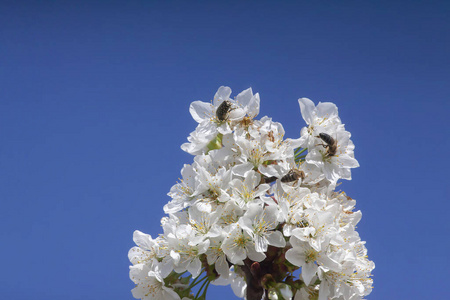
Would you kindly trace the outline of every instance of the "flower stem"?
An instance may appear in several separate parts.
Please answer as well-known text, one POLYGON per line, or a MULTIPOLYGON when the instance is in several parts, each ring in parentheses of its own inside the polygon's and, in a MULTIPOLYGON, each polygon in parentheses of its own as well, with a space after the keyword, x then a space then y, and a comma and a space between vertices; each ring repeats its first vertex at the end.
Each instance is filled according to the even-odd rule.
POLYGON ((306 156, 306 153, 305 155, 301 155, 301 153, 299 153, 295 155, 295 159, 297 159, 297 158, 302 156, 306 156))
POLYGON ((210 281, 207 281, 207 285, 206 285, 202 294, 200 297, 200 300, 202 300, 206 299, 206 293, 210 283, 210 281))
POLYGON ((199 299, 197 298, 200 294, 200 293, 204 287, 207 282, 209 286, 209 282, 211 281, 207 280, 201 285, 201 286, 196 295, 194 299, 199 299))
POLYGON ((298 163, 304 161, 305 161, 305 159, 306 155, 301 156, 295 157, 295 159, 294 159, 296 163, 298 163))
POLYGON ((199 279, 197 279, 201 276, 199 276, 195 279, 193 281, 188 288, 189 289, 190 289, 198 284, 202 281, 206 279, 208 276, 209 275, 205 275, 203 278, 199 279))
POLYGON ((295 149, 294 153, 295 153, 296 156, 302 153, 307 150, 307 148, 303 148, 303 149, 299 147, 300 148, 295 149), (303 150, 298 150, 301 149, 303 150))

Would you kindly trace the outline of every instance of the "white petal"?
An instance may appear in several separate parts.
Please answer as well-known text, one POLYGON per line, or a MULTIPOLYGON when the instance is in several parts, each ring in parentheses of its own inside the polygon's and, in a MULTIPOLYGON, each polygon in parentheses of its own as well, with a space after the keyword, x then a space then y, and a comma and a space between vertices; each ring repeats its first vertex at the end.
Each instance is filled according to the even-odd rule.
POLYGON ((257 235, 255 238, 255 250, 259 252, 266 252, 268 247, 268 241, 265 236, 261 236, 257 235))
MULTIPOLYGON (((163 260, 163 262, 159 265, 160 269, 160 273, 162 278, 166 278, 173 270, 173 262, 172 260, 167 258, 168 259, 163 260)), ((168 255, 167 257, 169 257, 168 255)))
POLYGON ((223 100, 228 100, 232 92, 230 88, 226 86, 221 86, 215 94, 213 102, 215 107, 218 107, 223 100))
POLYGON ((253 168, 253 164, 252 164, 249 162, 234 166, 232 170, 233 174, 244 177, 246 177, 249 171, 251 171, 253 168))
POLYGON ((287 300, 290 299, 292 299, 293 295, 293 293, 290 286, 286 284, 283 284, 281 288, 280 287, 280 292, 283 298, 287 300))
POLYGON ((250 117, 254 118, 255 117, 259 114, 260 108, 260 100, 259 95, 258 93, 254 95, 250 101, 247 107, 247 113, 250 117))
MULTIPOLYGON (((241 217, 238 221, 238 222, 242 229, 250 235, 253 233, 253 225, 251 217, 249 217, 248 212, 247 212, 245 216, 241 217)), ((254 203, 253 205, 255 205, 254 203)))
POLYGON ((253 89, 249 88, 240 93, 236 96, 235 101, 242 107, 244 107, 248 105, 251 100, 253 96, 252 90, 253 89))
POLYGON ((305 264, 306 257, 303 251, 300 251, 294 248, 292 248, 288 250, 285 255, 286 259, 291 263, 296 266, 301 267, 305 264))
POLYGON ((341 167, 348 168, 354 168, 359 167, 359 164, 357 160, 345 154, 343 154, 336 157, 337 164, 338 163, 341 167))
POLYGON ((297 228, 292 231, 293 236, 290 238, 290 242, 292 246, 300 251, 304 249, 307 249, 307 245, 306 247, 305 242, 301 241, 296 235, 303 235, 303 233, 301 233, 302 228, 297 228))
POLYGON ((338 117, 338 110, 337 106, 333 103, 329 102, 326 102, 322 103, 320 101, 316 108, 317 112, 317 116, 321 118, 326 118, 330 119, 336 117, 338 117))
POLYGON ((210 202, 206 202, 201 201, 197 202, 195 204, 197 208, 200 212, 211 213, 212 209, 212 206, 210 202))
POLYGON ((316 273, 318 267, 317 266, 315 263, 305 263, 302 267, 301 275, 302 275, 303 280, 307 286, 308 285, 309 285, 312 279, 316 273))
POLYGON ((251 172, 247 174, 244 180, 244 184, 248 190, 253 190, 259 183, 261 178, 259 174, 253 171, 251 171, 251 172))
POLYGON ((268 234, 267 239, 270 245, 275 246, 281 248, 286 246, 286 242, 284 238, 282 233, 278 231, 275 231, 268 234))
POLYGON ((197 257, 188 265, 187 270, 192 274, 193 278, 196 278, 200 273, 202 265, 198 257, 197 257))
POLYGON ((341 178, 344 179, 348 180, 352 180, 351 174, 351 170, 348 168, 343 168, 345 169, 341 169, 340 174, 341 178))
POLYGON ((315 108, 314 102, 307 98, 301 98, 298 100, 301 111, 302 116, 308 125, 312 123, 314 117, 313 112, 315 108))
POLYGON ((229 270, 229 266, 224 255, 221 255, 217 260, 215 264, 215 268, 219 275, 224 278, 228 278, 230 273, 229 270))
POLYGON ((229 125, 226 122, 224 123, 220 126, 217 129, 217 131, 221 133, 222 135, 226 135, 232 133, 232 131, 229 125))
POLYGON ((189 110, 194 120, 198 122, 199 123, 203 122, 206 119, 208 119, 214 116, 215 112, 215 110, 212 104, 200 101, 195 101, 191 103, 189 110))
MULTIPOLYGON (((231 263, 236 264, 240 262, 246 258, 246 252, 243 248, 237 247, 236 247, 231 250, 233 252, 230 252, 226 253, 228 258, 229 259, 231 263)), ((225 254, 225 249, 223 249, 224 251, 225 254)))
POLYGON ((324 253, 319 257, 320 262, 318 262, 320 265, 328 269, 336 272, 340 272, 341 270, 341 265, 337 262, 333 260, 324 253))
POLYGON ((129 251, 128 253, 128 257, 130 261, 133 265, 139 264, 145 262, 147 262, 151 260, 150 252, 144 250, 139 247, 132 247, 129 251))
POLYGON ((320 285, 319 292, 319 296, 318 300, 327 300, 330 293, 330 286, 326 280, 323 280, 320 285))
POLYGON ((286 143, 287 141, 291 147, 295 149, 296 148, 300 147, 304 147, 305 144, 306 146, 306 142, 308 138, 308 136, 306 135, 304 135, 297 139, 289 139, 291 138, 286 139, 286 143))
POLYGON ((258 252, 253 249, 246 249, 248 250, 247 252, 248 258, 249 258, 254 261, 259 262, 263 261, 266 257, 266 255, 264 253, 258 252))
POLYGON ((230 111, 228 119, 232 121, 237 121, 241 120, 245 117, 246 113, 246 111, 244 109, 240 108, 236 108, 230 111))
POLYGON ((341 176, 340 174, 342 169, 340 169, 338 165, 330 163, 325 163, 323 166, 323 170, 325 175, 328 180, 332 182, 336 182, 341 176))
POLYGON ((147 250, 152 248, 155 244, 152 238, 151 239, 151 235, 146 234, 138 230, 135 230, 133 234, 133 241, 140 247, 147 250))
POLYGON ((281 171, 278 165, 260 165, 258 169, 261 173, 267 177, 270 177, 274 176, 276 177, 280 177, 280 173, 281 171))
POLYGON ((323 164, 323 159, 322 155, 317 148, 315 148, 310 150, 305 158, 307 162, 315 165, 318 167, 322 167, 324 163, 323 164))
POLYGON ((179 264, 178 263, 180 259, 180 254, 172 250, 170 252, 170 256, 173 260, 175 264, 179 264))
POLYGON ((171 288, 165 287, 167 286, 162 286, 163 291, 164 291, 161 296, 162 296, 161 299, 168 300, 180 300, 180 296, 171 288))
POLYGON ((233 291, 238 298, 242 298, 244 297, 247 285, 244 279, 241 277, 236 276, 231 284, 231 287, 233 291))
POLYGON ((139 299, 141 299, 144 295, 144 293, 142 291, 142 286, 139 285, 137 286, 131 290, 131 292, 134 298, 139 299))

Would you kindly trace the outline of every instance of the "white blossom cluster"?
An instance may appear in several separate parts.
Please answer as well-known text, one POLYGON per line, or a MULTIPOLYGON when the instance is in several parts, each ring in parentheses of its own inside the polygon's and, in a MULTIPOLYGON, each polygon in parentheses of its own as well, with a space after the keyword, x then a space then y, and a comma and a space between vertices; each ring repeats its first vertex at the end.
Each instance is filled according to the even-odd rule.
POLYGON ((211 103, 196 101, 191 104, 190 113, 198 125, 181 149, 195 156, 193 163, 182 168, 180 181, 173 186, 168 194, 172 199, 163 207, 167 216, 162 219, 163 234, 155 238, 136 230, 133 237, 136 246, 129 251, 131 280, 137 285, 132 291, 134 297, 140 299, 205 299, 208 284, 230 285, 237 296, 249 300, 272 299, 361 299, 370 293, 372 288, 371 272, 375 264, 367 258, 367 251, 355 228, 361 217, 361 211, 353 211, 356 201, 335 189, 339 179, 351 179, 351 169, 359 166, 353 152, 354 146, 338 115, 337 107, 331 103, 320 103, 316 106, 311 100, 304 98, 299 99, 301 114, 306 123, 298 139, 285 139, 283 126, 267 116, 257 120, 260 104, 259 96, 248 89, 231 99, 231 88, 220 87, 211 103), (195 294, 192 288, 201 284, 200 289, 195 294))

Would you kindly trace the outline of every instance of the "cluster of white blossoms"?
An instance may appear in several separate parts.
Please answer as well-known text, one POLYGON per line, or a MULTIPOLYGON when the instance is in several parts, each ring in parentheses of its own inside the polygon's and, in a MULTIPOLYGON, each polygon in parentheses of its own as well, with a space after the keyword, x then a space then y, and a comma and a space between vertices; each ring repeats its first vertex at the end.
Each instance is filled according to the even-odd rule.
POLYGON ((164 233, 155 238, 136 230, 133 237, 136 246, 129 251, 131 279, 136 285, 131 294, 137 299, 205 299, 208 285, 230 285, 237 296, 249 300, 272 299, 352 299, 361 299, 372 291, 371 273, 375 264, 367 258, 367 251, 355 228, 361 217, 361 211, 353 211, 356 202, 343 192, 335 190, 338 179, 351 179, 351 169, 360 166, 354 156, 354 146, 338 115, 337 107, 331 103, 320 103, 316 106, 311 100, 304 98, 299 99, 301 114, 306 123, 298 139, 285 139, 283 126, 267 116, 257 120, 260 104, 259 96, 248 89, 231 99, 231 88, 220 87, 211 103, 196 101, 191 104, 190 113, 198 125, 181 149, 195 156, 192 164, 183 166, 182 179, 172 187, 168 194, 172 199, 163 207, 167 216, 161 220, 164 233))

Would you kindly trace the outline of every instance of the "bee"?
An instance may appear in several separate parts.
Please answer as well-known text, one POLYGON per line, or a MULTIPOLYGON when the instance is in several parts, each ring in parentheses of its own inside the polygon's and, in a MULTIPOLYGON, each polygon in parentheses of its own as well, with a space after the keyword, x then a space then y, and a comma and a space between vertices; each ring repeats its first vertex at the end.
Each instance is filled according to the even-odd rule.
POLYGON ((305 177, 305 173, 302 171, 295 168, 292 168, 287 174, 281 178, 281 182, 286 183, 291 182, 295 182, 295 185, 301 177, 302 181, 305 177))
POLYGON ((327 156, 329 156, 330 157, 335 155, 337 151, 337 141, 329 135, 325 133, 319 133, 319 136, 316 136, 322 139, 326 144, 327 145, 322 144, 323 147, 327 149, 327 156))
POLYGON ((277 181, 277 177, 274 176, 270 177, 262 176, 262 180, 261 183, 271 183, 275 181, 276 179, 277 181))
POLYGON ((225 100, 219 105, 216 111, 216 115, 218 120, 220 121, 224 121, 228 118, 230 111, 232 111, 233 110, 231 101, 225 100))

